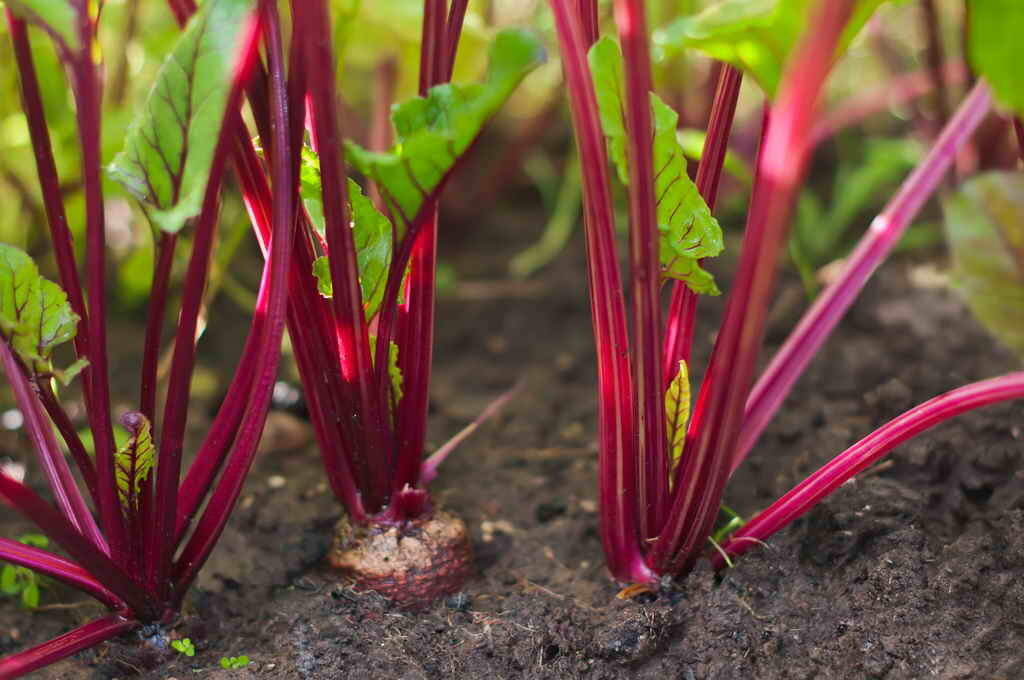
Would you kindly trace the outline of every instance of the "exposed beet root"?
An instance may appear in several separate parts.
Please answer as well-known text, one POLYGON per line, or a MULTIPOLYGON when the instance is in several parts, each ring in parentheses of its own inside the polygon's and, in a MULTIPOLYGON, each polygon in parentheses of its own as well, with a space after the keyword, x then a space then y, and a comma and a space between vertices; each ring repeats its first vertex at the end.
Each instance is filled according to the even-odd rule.
POLYGON ((353 526, 345 516, 337 524, 328 559, 331 566, 354 579, 357 587, 373 590, 407 608, 419 608, 460 590, 472 572, 472 550, 466 526, 462 520, 446 512, 436 512, 430 517, 409 522, 401 526, 353 526))

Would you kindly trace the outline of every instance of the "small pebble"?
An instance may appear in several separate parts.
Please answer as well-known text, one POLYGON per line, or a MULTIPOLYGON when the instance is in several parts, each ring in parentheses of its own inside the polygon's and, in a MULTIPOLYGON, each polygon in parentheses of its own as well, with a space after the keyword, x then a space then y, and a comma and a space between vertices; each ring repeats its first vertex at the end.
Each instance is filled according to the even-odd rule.
POLYGON ((273 475, 268 478, 267 484, 270 489, 278 489, 282 488, 287 484, 287 480, 284 476, 278 475, 273 475))

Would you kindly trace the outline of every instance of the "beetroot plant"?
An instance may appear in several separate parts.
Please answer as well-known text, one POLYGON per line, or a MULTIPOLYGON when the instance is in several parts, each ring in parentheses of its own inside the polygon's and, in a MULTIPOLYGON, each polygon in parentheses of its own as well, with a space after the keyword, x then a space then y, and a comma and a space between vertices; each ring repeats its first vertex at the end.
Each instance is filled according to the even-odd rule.
MULTIPOLYGON (((291 2, 292 24, 287 88, 292 102, 291 164, 301 177, 296 244, 292 254, 287 325, 308 408, 330 487, 346 510, 328 558, 332 565, 362 584, 412 606, 459 588, 469 572, 471 554, 464 523, 434 508, 424 487, 461 435, 424 460, 433 332, 439 196, 452 172, 488 120, 544 55, 534 36, 521 30, 501 31, 493 38, 484 82, 471 85, 449 84, 467 2, 424 1, 419 96, 391 108, 392 132, 386 119, 375 121, 372 137, 378 148, 366 149, 343 137, 339 119, 330 14, 325 0, 291 2), (346 162, 366 181, 368 192, 347 175, 346 162)), ((246 140, 239 140, 236 160, 243 191, 258 236, 265 246, 272 214, 258 156, 246 140)), ((258 127, 262 112, 252 106, 258 127)))
POLYGON ((707 552, 718 567, 761 542, 905 440, 970 409, 1024 396, 1024 373, 1014 373, 961 387, 917 406, 859 441, 733 533, 714 539, 723 490, 794 383, 872 273, 949 170, 954 158, 992 107, 989 86, 982 79, 973 88, 922 161, 864 235, 837 279, 819 296, 756 382, 754 375, 779 258, 795 196, 807 165, 818 98, 836 56, 879 3, 848 0, 757 2, 727 0, 677 29, 694 45, 735 64, 723 65, 695 183, 690 182, 675 135, 676 114, 653 93, 644 1, 614 0, 614 13, 619 41, 599 39, 596 1, 551 0, 583 174, 585 224, 591 305, 598 361, 599 491, 603 547, 614 579, 654 584, 664 577, 683 577, 707 552), (711 215, 741 81, 739 66, 752 73, 771 98, 765 105, 761 139, 739 262, 720 329, 690 418, 688 368, 698 294, 718 292, 713 279, 700 262, 722 251, 721 230, 711 215), (628 192, 630 328, 615 243, 615 218, 608 170, 609 156, 628 192), (671 280, 671 302, 666 316, 661 307, 660 290, 671 280))
POLYGON ((0 678, 13 678, 118 635, 140 628, 149 644, 167 649, 166 626, 175 620, 185 596, 221 534, 256 450, 276 375, 285 316, 288 269, 292 249, 297 175, 289 164, 288 106, 276 3, 245 0, 209 0, 187 25, 172 49, 109 171, 140 203, 154 230, 157 247, 141 372, 138 409, 118 416, 128 435, 123 446, 115 444, 108 371, 106 237, 100 147, 103 83, 96 37, 100 20, 98 3, 75 0, 15 0, 5 10, 61 285, 43 278, 28 254, 0 244, 0 360, 53 497, 50 502, 4 470, 0 472, 0 499, 38 527, 66 555, 0 538, 0 559, 61 581, 97 599, 111 612, 46 643, 0 660, 0 678), (217 228, 222 184, 237 134, 248 138, 238 113, 244 89, 253 76, 263 44, 271 73, 265 103, 273 139, 269 157, 273 188, 269 251, 252 323, 229 392, 182 479, 185 436, 200 310, 217 228), (84 282, 80 277, 29 42, 29 25, 50 38, 67 70, 77 118, 86 209, 84 282), (157 418, 158 365, 174 255, 182 229, 191 232, 191 251, 174 334, 173 355, 161 416, 157 418), (58 396, 55 382, 67 384, 78 377, 93 445, 89 452, 58 396), (63 369, 54 365, 57 347, 73 340, 75 361, 63 369), (57 432, 74 465, 67 463, 57 432))

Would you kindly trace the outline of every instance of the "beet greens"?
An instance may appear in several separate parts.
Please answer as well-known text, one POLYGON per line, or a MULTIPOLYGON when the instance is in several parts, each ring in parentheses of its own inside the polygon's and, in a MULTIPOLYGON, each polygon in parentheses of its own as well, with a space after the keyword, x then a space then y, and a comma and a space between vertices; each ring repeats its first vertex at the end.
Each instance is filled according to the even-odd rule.
MULTIPOLYGON (((311 103, 310 120, 311 146, 303 151, 301 190, 306 219, 300 219, 301 244, 294 257, 289 330, 314 429, 331 487, 355 524, 399 524, 429 515, 431 508, 424 486, 424 469, 431 478, 450 446, 423 462, 432 349, 439 196, 451 173, 491 117, 519 84, 544 58, 538 40, 524 30, 502 30, 493 39, 484 83, 472 85, 449 84, 467 2, 425 1, 420 70, 420 96, 392 107, 393 141, 389 148, 365 149, 349 139, 341 143, 326 8, 319 2, 295 3, 296 28, 305 38, 292 46, 294 62, 306 67, 311 103), (344 160, 369 183, 377 205, 346 175, 344 160)), ((258 204, 258 187, 245 190, 251 205, 258 204)), ((373 137, 388 140, 392 135, 378 130, 373 137)))
POLYGON ((583 168, 584 208, 591 305, 598 359, 599 481, 602 539, 611 574, 618 580, 651 583, 663 576, 681 577, 709 550, 718 567, 777 531, 901 442, 964 411, 1024 395, 1024 372, 975 383, 927 401, 868 435, 720 543, 712 539, 724 488, 798 377, 876 268, 935 189, 992 105, 987 84, 979 82, 947 124, 931 150, 861 240, 838 279, 821 294, 755 384, 754 371, 792 205, 810 156, 817 101, 836 56, 880 3, 844 1, 757 3, 729 0, 696 17, 683 20, 660 35, 659 50, 692 45, 737 65, 722 67, 695 184, 690 182, 675 136, 675 114, 652 92, 648 33, 643 0, 614 0, 620 48, 611 38, 598 38, 595 2, 550 0, 559 40, 577 144, 583 168), (765 104, 759 153, 738 268, 706 373, 690 417, 688 369, 698 294, 718 292, 700 261, 721 251, 721 233, 709 211, 714 204, 741 81, 740 67, 750 70, 772 99, 765 104), (627 332, 625 300, 616 252, 614 214, 607 168, 609 156, 628 192, 631 332, 627 332), (659 290, 667 279, 675 282, 667 317, 663 323, 659 290))
POLYGON ((78 0, 8 2, 7 15, 61 286, 42 278, 29 256, 10 246, 0 245, 0 359, 56 503, 48 503, 19 480, 0 470, 0 498, 35 524, 70 557, 0 538, 0 559, 63 581, 101 601, 112 613, 38 646, 0 660, 0 677, 13 678, 144 624, 159 624, 149 642, 161 648, 169 644, 160 626, 171 622, 222 531, 256 451, 277 370, 293 238, 295 179, 289 161, 287 94, 282 87, 283 57, 275 3, 244 0, 209 0, 187 25, 158 75, 146 103, 126 134, 124 149, 108 169, 140 201, 158 236, 157 257, 152 286, 138 409, 119 415, 128 437, 122 446, 115 445, 107 360, 105 223, 99 152, 102 86, 96 50, 97 4, 78 0), (243 91, 256 67, 260 42, 265 45, 271 75, 268 102, 274 139, 272 243, 246 345, 230 390, 182 485, 180 476, 200 309, 217 227, 222 185, 235 134, 247 135, 237 115, 243 91), (65 65, 75 98, 86 203, 85 287, 79 276, 28 39, 29 23, 49 35, 65 65), (156 418, 157 370, 174 253, 183 228, 193 234, 162 417, 156 418), (57 396, 53 380, 67 383, 79 375, 93 444, 89 453, 57 396), (77 359, 67 368, 55 368, 52 358, 57 345, 73 340, 77 359), (198 468, 223 472, 215 484, 190 485, 198 468), (83 482, 81 488, 53 432, 59 432, 83 482), (193 525, 192 520, 203 501, 207 505, 193 525))

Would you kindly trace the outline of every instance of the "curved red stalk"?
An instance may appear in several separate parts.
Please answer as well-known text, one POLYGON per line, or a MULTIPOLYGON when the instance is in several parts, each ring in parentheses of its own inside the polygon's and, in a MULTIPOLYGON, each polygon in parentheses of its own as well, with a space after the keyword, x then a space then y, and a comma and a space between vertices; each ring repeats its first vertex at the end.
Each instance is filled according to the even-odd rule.
POLYGON ((253 16, 241 42, 241 48, 217 143, 193 240, 193 247, 186 276, 163 418, 156 472, 154 510, 143 542, 146 586, 162 599, 167 597, 170 584, 168 578, 173 553, 184 436, 195 356, 197 321, 203 297, 218 218, 220 188, 233 138, 232 125, 241 102, 242 90, 257 57, 260 32, 259 21, 253 16))
POLYGON ((126 619, 118 614, 112 614, 88 623, 45 643, 19 653, 0 659, 0 678, 16 678, 56 662, 79 651, 92 647, 102 642, 127 632, 138 626, 138 622, 126 619))
POLYGON ((57 504, 67 521, 99 550, 110 551, 87 505, 84 500, 38 399, 23 371, 19 362, 5 341, 0 340, 0 362, 14 393, 16 402, 25 419, 25 430, 31 441, 42 466, 57 504))
POLYGON ((139 410, 151 422, 153 438, 157 437, 157 424, 155 418, 157 379, 158 367, 170 277, 173 264, 177 235, 161 231, 156 250, 156 260, 147 308, 147 323, 140 381, 140 402, 139 410))
POLYGON ((625 76, 625 117, 630 180, 628 194, 629 218, 630 283, 633 314, 633 371, 635 395, 634 409, 639 463, 637 496, 642 540, 657 536, 664 521, 668 503, 669 457, 667 451, 663 373, 659 355, 661 327, 659 244, 652 150, 653 130, 651 108, 652 81, 644 0, 615 0, 615 17, 623 52, 625 76))
POLYGON ((340 151, 342 146, 336 101, 334 63, 329 32, 330 22, 326 6, 321 0, 296 4, 306 51, 304 64, 308 70, 311 109, 310 114, 314 143, 319 152, 323 194, 323 205, 330 271, 335 290, 331 301, 343 378, 353 395, 354 464, 358 488, 362 491, 364 504, 371 513, 384 508, 390 493, 393 453, 389 443, 386 403, 380 401, 376 392, 368 330, 363 310, 355 248, 348 215, 346 174, 340 151))
POLYGON ((123 571, 121 567, 80 533, 52 506, 23 484, 12 479, 0 472, 0 498, 8 503, 30 521, 36 525, 96 580, 123 600, 139 618, 152 618, 156 613, 147 594, 134 579, 123 571))
MULTIPOLYGON (((892 420, 846 450, 749 521, 722 546, 723 552, 730 556, 738 556, 802 515, 841 485, 878 460, 898 445, 930 428, 967 411, 1003 401, 1024 398, 1024 372, 1016 372, 996 378, 973 383, 948 392, 923 403, 892 420)), ((713 562, 717 568, 723 566, 724 558, 722 554, 713 555, 713 562)))
POLYGON ((632 382, 629 360, 629 345, 621 280, 616 256, 614 213, 607 169, 607 158, 590 71, 586 59, 587 46, 578 17, 566 0, 548 0, 554 16, 561 51, 577 146, 580 153, 584 192, 584 221, 587 249, 591 307, 598 364, 599 490, 602 541, 610 572, 616 580, 651 581, 657 577, 644 565, 640 544, 638 510, 635 496, 637 464, 632 382))
POLYGON ((89 595, 114 610, 124 609, 125 604, 120 598, 93 578, 91 574, 74 562, 41 549, 6 538, 0 538, 0 560, 25 567, 60 581, 89 595))
MULTIPOLYGON (((419 486, 427 427, 434 330, 438 216, 438 202, 441 192, 439 187, 424 208, 425 213, 419 233, 407 232, 406 239, 414 239, 409 265, 409 276, 404 303, 398 307, 395 334, 399 350, 398 363, 403 376, 403 397, 397 406, 395 431, 397 454, 392 491, 396 495, 406 488, 419 486)), ((467 0, 453 0, 446 24, 440 25, 428 19, 436 15, 443 17, 444 1, 426 0, 421 52, 435 62, 420 61, 421 95, 425 97, 427 88, 450 81, 467 5, 467 0)), ((378 354, 377 380, 385 387, 390 384, 387 372, 387 356, 378 354)), ((394 270, 400 276, 404 268, 394 270)))
POLYGON ((992 96, 986 83, 979 81, 944 130, 926 157, 906 180, 900 190, 873 222, 845 263, 841 275, 817 297, 758 380, 747 401, 741 432, 731 464, 732 471, 741 463, 780 406, 795 382, 853 302, 879 264, 897 243, 912 220, 939 185, 956 158, 958 150, 967 143, 990 109, 992 96))
POLYGON ((770 293, 774 283, 779 251, 784 241, 792 203, 807 163, 809 148, 807 137, 819 94, 830 69, 838 40, 853 8, 853 0, 830 0, 817 3, 809 25, 815 27, 802 38, 789 62, 759 158, 757 178, 751 200, 740 263, 723 322, 689 428, 687 449, 680 466, 680 475, 669 520, 650 554, 651 563, 659 573, 681 574, 687 572, 703 550, 718 509, 736 443, 762 337, 770 293))
POLYGON ((264 330, 256 363, 249 401, 223 474, 192 536, 175 564, 172 604, 179 607, 185 593, 214 547, 236 502, 256 451, 269 405, 280 356, 280 346, 285 324, 289 271, 296 226, 297 179, 293 173, 294 157, 299 151, 291 146, 283 51, 279 19, 275 0, 261 0, 260 13, 265 27, 270 76, 272 145, 271 152, 273 187, 273 227, 269 257, 265 265, 261 287, 270 291, 264 308, 255 309, 254 316, 265 316, 264 330))
POLYGON ((86 220, 86 271, 89 322, 86 327, 89 365, 83 371, 89 393, 87 415, 93 436, 98 495, 97 502, 102 526, 116 561, 124 561, 128 547, 126 533, 117 493, 114 469, 115 446, 111 421, 106 328, 106 248, 104 206, 101 171, 103 166, 101 151, 102 128, 101 124, 102 82, 91 52, 95 29, 87 3, 80 3, 77 13, 79 39, 83 47, 70 58, 69 68, 76 105, 86 220))
MULTIPOLYGON (((37 76, 24 20, 16 18, 8 7, 5 11, 19 75, 23 107, 35 157, 39 183, 62 287, 66 291, 72 310, 81 318, 74 342, 78 357, 88 356, 88 314, 82 294, 83 289, 79 278, 75 259, 73 238, 68 225, 61 192, 59 175, 56 167, 37 76)), ((87 387, 84 391, 87 400, 91 396, 87 387)))

